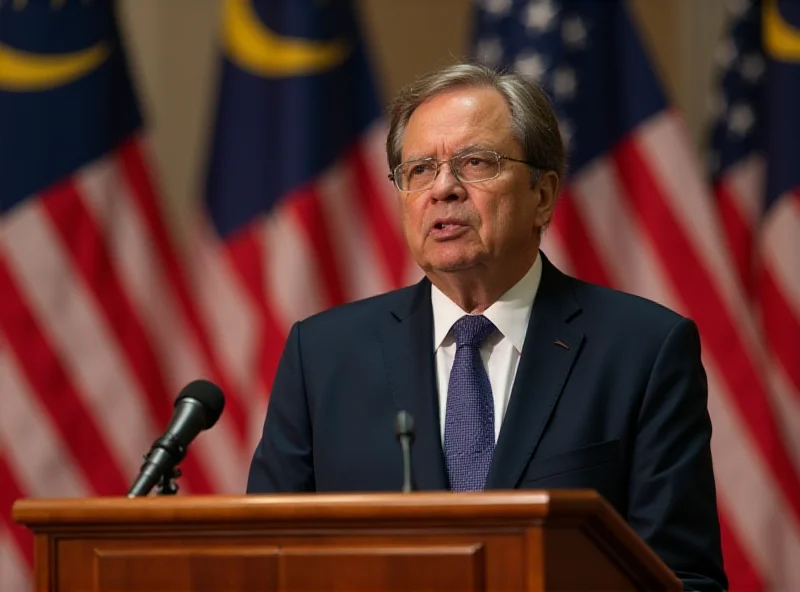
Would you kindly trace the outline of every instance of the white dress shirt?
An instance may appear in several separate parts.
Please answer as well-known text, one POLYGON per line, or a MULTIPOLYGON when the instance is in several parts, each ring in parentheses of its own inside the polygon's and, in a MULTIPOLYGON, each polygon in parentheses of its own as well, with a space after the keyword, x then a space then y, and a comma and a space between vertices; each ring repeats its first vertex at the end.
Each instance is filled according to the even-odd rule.
MULTIPOLYGON (((494 303, 483 314, 498 328, 483 343, 480 349, 481 357, 489 378, 494 401, 494 416, 495 440, 499 435, 502 422, 504 417, 520 358, 535 297, 540 283, 542 271, 541 258, 538 254, 535 262, 525 276, 494 303)), ((440 426, 442 441, 444 436, 449 378, 456 350, 455 338, 450 331, 455 322, 467 313, 433 285, 431 294, 434 325, 434 342, 440 415, 440 426)))

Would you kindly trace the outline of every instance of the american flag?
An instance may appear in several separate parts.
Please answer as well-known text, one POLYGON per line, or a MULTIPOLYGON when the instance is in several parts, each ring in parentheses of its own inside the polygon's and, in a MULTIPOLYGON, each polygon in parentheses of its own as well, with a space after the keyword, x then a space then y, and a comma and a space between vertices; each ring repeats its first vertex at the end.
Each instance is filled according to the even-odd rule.
MULTIPOLYGON (((139 111, 127 76, 125 59, 115 27, 113 5, 105 1, 60 3, 0 1, 0 295, 0 589, 27 590, 33 550, 29 533, 10 521, 10 506, 16 498, 124 494, 139 469, 143 454, 171 416, 172 400, 184 382, 198 375, 214 376, 207 344, 161 214, 148 170, 139 111)), ((225 454, 236 446, 225 428, 201 445, 208 453, 187 458, 186 487, 193 491, 205 491, 228 472, 225 454)))
POLYGON ((770 390, 751 393, 748 403, 756 412, 748 418, 753 440, 772 444, 754 452, 752 461, 756 471, 741 474, 754 482, 742 492, 742 522, 732 524, 730 536, 739 546, 730 545, 731 569, 748 590, 800 590, 800 570, 796 564, 800 553, 800 494, 797 488, 800 460, 800 158, 800 5, 797 1, 737 1, 728 3, 728 26, 715 57, 720 70, 711 105, 715 119, 712 128, 709 164, 727 240, 764 345, 764 369, 770 390), (770 423, 758 422, 758 417, 774 417, 770 423))
POLYGON ((195 226, 206 230, 195 237, 196 253, 203 284, 203 306, 218 357, 240 391, 256 396, 260 411, 249 413, 253 447, 260 435, 268 394, 284 342, 292 323, 323 309, 405 285, 417 276, 400 234, 393 185, 388 181, 384 147, 386 129, 351 2, 320 2, 313 0, 228 0, 225 5, 223 31, 224 51, 214 137, 204 196, 206 219, 195 226))
POLYGON ((351 7, 344 2, 229 0, 225 4, 219 110, 205 194, 208 216, 198 247, 185 254, 175 247, 148 162, 145 130, 129 76, 112 0, 0 0, 0 463, 0 590, 29 590, 33 549, 30 534, 10 520, 12 502, 21 497, 124 495, 139 470, 144 452, 167 425, 175 396, 187 382, 203 376, 220 385, 226 395, 226 411, 213 429, 197 438, 182 466, 181 493, 244 492, 248 464, 259 432, 275 362, 291 322, 324 307, 403 285, 410 269, 392 209, 391 184, 386 177, 382 145, 385 135, 351 7))
MULTIPOLYGON (((771 301, 761 317, 774 325, 765 332, 779 340, 784 354, 764 358, 760 331, 723 232, 720 212, 679 114, 666 102, 627 2, 607 0, 476 0, 477 20, 474 53, 482 62, 511 68, 544 85, 554 99, 572 168, 542 249, 563 269, 584 279, 648 297, 694 319, 700 328, 709 386, 709 406, 713 424, 712 442, 726 567, 732 590, 800 590, 800 497, 797 396, 799 287, 797 181, 782 188, 783 202, 776 202, 766 216, 757 206, 746 230, 758 234, 772 280, 761 277, 760 291, 771 301), (771 404, 775 386, 784 387, 782 420, 771 404)), ((730 49, 732 78, 757 74, 757 63, 730 49)), ((752 168, 743 149, 724 162, 727 178, 745 178, 745 169, 733 172, 733 165, 752 168)), ((785 113, 771 113, 780 126, 787 125, 791 104, 795 118, 800 99, 795 91, 794 103, 784 96, 785 113)), ((725 124, 745 125, 744 108, 738 105, 727 110, 725 124)), ((794 175, 800 172, 794 151, 786 144, 772 156, 794 159, 794 175)), ((736 185, 748 191, 755 187, 751 178, 736 185)), ((756 117, 752 101, 746 101, 751 119, 756 117)), ((800 141, 796 121, 792 141, 800 141)))

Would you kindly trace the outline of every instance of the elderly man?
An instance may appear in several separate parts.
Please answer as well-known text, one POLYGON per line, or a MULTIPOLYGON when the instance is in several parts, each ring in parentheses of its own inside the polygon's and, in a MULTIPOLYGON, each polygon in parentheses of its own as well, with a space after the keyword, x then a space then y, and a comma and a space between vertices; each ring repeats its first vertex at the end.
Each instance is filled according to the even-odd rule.
POLYGON ((414 286, 325 312, 296 324, 290 333, 274 384, 262 439, 253 457, 248 492, 351 491, 399 490, 403 466, 392 426, 397 410, 406 410, 415 417, 414 478, 419 489, 480 490, 486 488, 591 488, 600 492, 688 586, 715 591, 725 586, 711 457, 707 388, 695 323, 647 300, 578 281, 559 272, 539 249, 542 232, 551 219, 564 170, 564 150, 553 109, 543 91, 518 76, 463 63, 429 75, 403 90, 393 104, 387 147, 390 175, 396 186, 407 245, 427 277, 414 286))

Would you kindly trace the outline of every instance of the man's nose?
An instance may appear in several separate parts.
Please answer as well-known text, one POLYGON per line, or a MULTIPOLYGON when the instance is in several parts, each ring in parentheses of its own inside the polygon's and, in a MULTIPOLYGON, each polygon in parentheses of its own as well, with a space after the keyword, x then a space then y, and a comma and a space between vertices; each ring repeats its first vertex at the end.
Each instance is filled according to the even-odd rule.
POLYGON ((464 186, 458 179, 450 167, 449 163, 442 163, 440 167, 431 189, 431 198, 438 201, 451 201, 463 199, 466 195, 466 191, 464 186))

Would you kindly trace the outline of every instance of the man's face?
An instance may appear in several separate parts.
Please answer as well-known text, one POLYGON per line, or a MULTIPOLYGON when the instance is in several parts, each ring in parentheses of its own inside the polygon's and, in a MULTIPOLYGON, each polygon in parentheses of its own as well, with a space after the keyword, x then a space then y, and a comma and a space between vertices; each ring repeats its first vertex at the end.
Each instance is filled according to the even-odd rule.
MULTIPOLYGON (((531 169, 524 164, 501 159, 499 176, 491 180, 467 184, 459 183, 446 164, 442 166, 432 188, 423 191, 399 193, 404 234, 413 256, 425 272, 458 272, 482 266, 502 266, 512 269, 535 252, 539 244, 539 227, 548 221, 552 207, 540 207, 541 190, 531 186, 531 169)), ((449 91, 425 101, 413 113, 408 123, 403 142, 402 161, 430 157, 441 160, 475 149, 491 150, 518 159, 524 159, 521 147, 512 134, 510 114, 504 99, 496 90, 488 88, 463 88, 449 91)))

